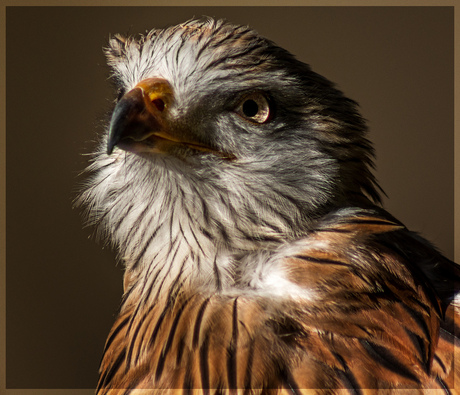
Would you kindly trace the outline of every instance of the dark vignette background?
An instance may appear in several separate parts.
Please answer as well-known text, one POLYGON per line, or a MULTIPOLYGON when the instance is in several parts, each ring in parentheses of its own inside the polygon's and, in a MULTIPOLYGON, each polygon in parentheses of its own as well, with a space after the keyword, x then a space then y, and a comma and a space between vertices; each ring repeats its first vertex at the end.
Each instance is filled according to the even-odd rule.
POLYGON ((95 386, 100 355, 122 295, 121 265, 115 266, 115 254, 90 238, 92 229, 83 229, 79 212, 71 207, 79 181, 78 174, 86 165, 87 158, 81 154, 90 152, 114 96, 110 85, 102 51, 110 34, 119 33, 134 34, 204 15, 223 17, 236 23, 249 24, 311 65, 314 70, 334 81, 350 97, 358 101, 369 124, 378 155, 377 174, 390 199, 385 201, 386 208, 413 229, 419 231, 439 246, 449 258, 453 258, 453 168, 454 26, 453 7, 174 7, 7 7, 7 388, 90 388, 95 386))

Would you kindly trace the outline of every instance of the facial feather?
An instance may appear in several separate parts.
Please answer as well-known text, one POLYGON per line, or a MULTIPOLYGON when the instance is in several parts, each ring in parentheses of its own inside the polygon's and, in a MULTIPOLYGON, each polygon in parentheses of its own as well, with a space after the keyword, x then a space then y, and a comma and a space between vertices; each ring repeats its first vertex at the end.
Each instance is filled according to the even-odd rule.
MULTIPOLYGON (((296 60, 293 56, 248 28, 211 20, 202 22, 194 21, 164 30, 154 30, 140 39, 115 37, 111 40, 107 55, 121 90, 126 93, 144 78, 162 77, 172 85, 175 103, 168 111, 168 120, 178 135, 190 135, 212 147, 233 154, 236 160, 226 160, 212 154, 194 152, 183 146, 176 153, 178 158, 157 156, 139 157, 117 151, 108 159, 102 152, 97 156, 94 168, 107 166, 106 170, 101 170, 91 189, 95 216, 105 215, 105 223, 118 243, 128 243, 124 229, 131 229, 134 224, 144 227, 152 221, 168 222, 168 216, 183 217, 201 234, 200 227, 206 230, 214 245, 251 250, 262 240, 297 237, 314 223, 316 219, 332 208, 357 200, 366 201, 366 194, 378 200, 375 181, 370 171, 372 150, 365 136, 366 128, 353 102, 347 99, 326 80, 311 71, 308 66, 296 60), (273 119, 265 124, 254 125, 234 112, 243 95, 256 90, 264 93, 270 100, 273 119)), ((143 241, 135 239, 131 250, 143 241)))

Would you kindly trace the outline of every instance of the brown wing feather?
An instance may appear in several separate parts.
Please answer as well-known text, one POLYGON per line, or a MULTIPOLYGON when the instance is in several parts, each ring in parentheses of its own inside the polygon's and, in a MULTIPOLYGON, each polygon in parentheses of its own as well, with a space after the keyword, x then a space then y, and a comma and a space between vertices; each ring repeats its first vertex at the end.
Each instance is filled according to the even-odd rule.
POLYGON ((200 393, 297 394, 308 393, 307 389, 323 389, 333 393, 373 393, 377 390, 409 389, 413 392, 435 389, 453 394, 460 372, 454 368, 455 355, 459 356, 459 344, 456 336, 459 314, 452 304, 443 319, 442 301, 419 274, 414 275, 410 265, 398 251, 382 241, 380 235, 400 231, 402 226, 390 220, 369 216, 355 217, 324 225, 310 233, 304 242, 297 242, 299 248, 280 262, 288 278, 293 284, 310 290, 313 296, 308 300, 292 298, 271 298, 243 292, 238 296, 196 293, 192 289, 182 288, 175 300, 159 297, 153 305, 125 305, 109 336, 102 362, 98 394, 200 393))

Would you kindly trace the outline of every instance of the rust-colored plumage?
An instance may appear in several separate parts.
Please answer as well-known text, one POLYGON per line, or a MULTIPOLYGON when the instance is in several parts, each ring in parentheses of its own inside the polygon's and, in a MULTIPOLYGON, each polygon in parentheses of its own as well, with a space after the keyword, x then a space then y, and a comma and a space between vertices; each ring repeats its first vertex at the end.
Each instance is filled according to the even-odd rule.
POLYGON ((141 307, 142 295, 134 294, 128 289, 122 311, 108 339, 101 369, 100 393, 107 393, 104 388, 115 388, 113 394, 125 394, 131 388, 154 389, 159 392, 177 391, 203 393, 225 392, 232 388, 251 393, 302 393, 303 389, 347 389, 352 393, 367 393, 375 389, 438 389, 446 392, 453 391, 455 378, 460 373, 455 368, 454 358, 459 352, 455 331, 458 315, 451 304, 445 316, 441 300, 412 273, 403 257, 380 241, 388 233, 405 232, 399 224, 376 216, 360 215, 347 218, 312 231, 304 240, 300 240, 293 255, 284 257, 282 263, 292 283, 309 290, 316 295, 310 300, 277 301, 269 297, 249 295, 222 295, 183 288, 172 298, 168 296, 157 298, 154 304, 141 307))
POLYGON ((95 174, 81 200, 89 206, 90 219, 106 230, 126 265, 123 300, 120 312, 107 340, 101 365, 97 394, 283 394, 330 393, 371 394, 407 390, 411 393, 454 393, 460 371, 454 363, 459 354, 457 295, 460 268, 381 208, 377 184, 372 173, 372 148, 365 136, 366 127, 354 104, 330 83, 285 51, 248 28, 206 19, 152 32, 138 40, 114 37, 107 52, 121 90, 106 138, 91 168, 95 174))

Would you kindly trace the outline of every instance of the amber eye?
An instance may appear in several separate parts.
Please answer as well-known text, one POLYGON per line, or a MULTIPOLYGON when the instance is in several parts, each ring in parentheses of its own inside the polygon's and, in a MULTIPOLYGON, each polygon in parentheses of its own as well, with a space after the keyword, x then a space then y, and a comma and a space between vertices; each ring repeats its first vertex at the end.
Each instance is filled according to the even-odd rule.
POLYGON ((252 94, 245 96, 237 108, 236 112, 243 118, 253 122, 261 124, 269 120, 271 115, 270 108, 268 101, 265 96, 261 93, 252 93, 252 94))

